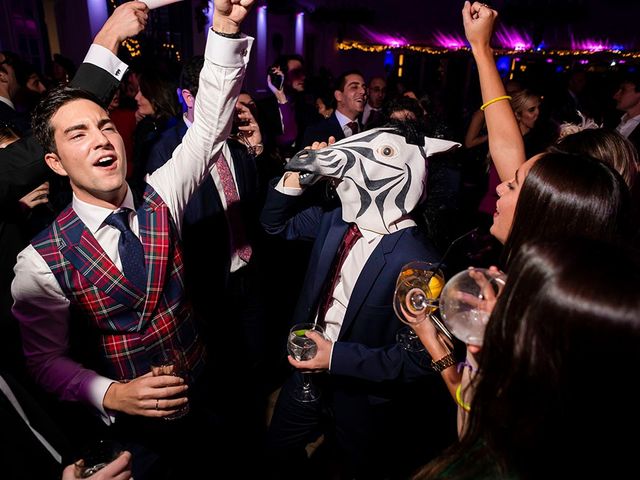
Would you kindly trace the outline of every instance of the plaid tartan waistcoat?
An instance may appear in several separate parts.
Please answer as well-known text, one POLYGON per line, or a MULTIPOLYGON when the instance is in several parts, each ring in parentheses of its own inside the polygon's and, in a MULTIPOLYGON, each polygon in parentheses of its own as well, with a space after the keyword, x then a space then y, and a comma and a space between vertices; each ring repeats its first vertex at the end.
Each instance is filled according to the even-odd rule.
MULTIPOLYGON (((137 209, 139 237, 144 249, 147 272, 147 288, 145 293, 128 281, 104 251, 71 206, 67 207, 50 226, 32 240, 32 245, 47 263, 71 304, 71 322, 84 322, 80 329, 89 331, 99 344, 99 355, 94 351, 89 352, 99 364, 93 367, 101 374, 119 380, 129 380, 149 372, 151 358, 164 349, 173 348, 183 351, 184 361, 193 379, 198 375, 204 365, 205 351, 184 292, 184 274, 182 254, 175 225, 167 206, 151 186, 147 186, 141 204, 137 209)), ((82 343, 88 342, 90 338, 81 338, 82 343)))

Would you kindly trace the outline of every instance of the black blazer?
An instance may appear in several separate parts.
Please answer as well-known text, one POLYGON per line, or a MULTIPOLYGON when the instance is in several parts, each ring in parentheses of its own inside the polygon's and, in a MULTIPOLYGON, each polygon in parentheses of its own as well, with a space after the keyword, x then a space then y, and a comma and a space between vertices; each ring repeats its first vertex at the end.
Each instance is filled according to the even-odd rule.
POLYGON ((310 146, 314 141, 327 142, 330 136, 334 136, 337 141, 346 137, 334 112, 330 117, 308 127, 305 131, 302 144, 305 146, 310 146))
POLYGON ((11 125, 17 129, 19 134, 22 135, 28 134, 30 130, 30 126, 29 117, 23 114, 18 112, 5 103, 0 101, 0 122, 5 122, 11 125))
MULTIPOLYGON (((228 281, 231 259, 231 251, 228 224, 219 194, 212 177, 208 175, 188 202, 184 212, 182 227, 182 238, 184 249, 185 273, 186 290, 190 296, 196 312, 210 312, 214 303, 212 296, 217 292, 224 292, 228 281)), ((245 147, 234 141, 227 142, 231 152, 240 201, 241 216, 244 224, 247 237, 253 249, 252 264, 258 261, 260 256, 258 239, 261 233, 259 221, 258 179, 255 160, 249 155, 245 147)), ((160 139, 152 148, 147 164, 147 173, 151 173, 169 160, 174 150, 181 141, 187 130, 184 120, 180 120, 175 126, 164 132, 160 139)))

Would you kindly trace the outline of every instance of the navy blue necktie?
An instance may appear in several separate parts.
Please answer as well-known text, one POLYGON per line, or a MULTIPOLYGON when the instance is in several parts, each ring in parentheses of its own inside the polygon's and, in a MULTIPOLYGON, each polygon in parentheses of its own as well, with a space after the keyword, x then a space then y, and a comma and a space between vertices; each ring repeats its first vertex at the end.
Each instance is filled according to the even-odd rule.
POLYGON ((146 291, 147 276, 146 271, 143 247, 138 237, 134 234, 129 225, 129 209, 124 209, 120 211, 111 213, 103 222, 118 229, 121 233, 118 245, 119 254, 122 265, 122 269, 125 277, 142 291, 146 291))

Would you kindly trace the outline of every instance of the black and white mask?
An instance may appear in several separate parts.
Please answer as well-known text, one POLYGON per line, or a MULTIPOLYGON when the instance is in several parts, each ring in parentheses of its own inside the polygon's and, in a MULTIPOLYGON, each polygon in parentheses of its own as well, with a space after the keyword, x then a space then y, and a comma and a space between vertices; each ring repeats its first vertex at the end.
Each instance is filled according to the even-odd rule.
POLYGON ((425 195, 427 174, 428 157, 436 153, 447 151, 458 146, 455 142, 425 137, 423 145, 411 144, 393 129, 384 127, 356 134, 320 150, 304 150, 295 155, 285 169, 300 172, 300 185, 308 185, 315 182, 321 175, 341 180, 336 189, 342 204, 344 222, 355 222, 360 228, 384 234, 394 231, 392 225, 410 213, 425 195))

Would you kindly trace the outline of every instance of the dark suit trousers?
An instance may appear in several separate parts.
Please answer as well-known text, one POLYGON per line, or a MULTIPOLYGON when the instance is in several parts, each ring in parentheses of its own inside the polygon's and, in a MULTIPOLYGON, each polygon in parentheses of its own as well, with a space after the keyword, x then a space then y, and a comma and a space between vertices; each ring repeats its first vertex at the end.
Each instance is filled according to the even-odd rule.
POLYGON ((394 460, 387 447, 397 441, 387 429, 390 421, 391 410, 386 405, 370 406, 365 395, 346 395, 333 389, 334 381, 328 373, 311 374, 311 380, 321 393, 318 402, 300 403, 292 394, 301 385, 302 375, 296 370, 282 388, 268 432, 267 451, 269 455, 271 472, 274 478, 290 479, 299 478, 300 468, 313 471, 312 478, 336 478, 363 479, 394 478, 392 473, 398 469, 390 463, 394 460), (307 459, 305 445, 316 441, 324 433, 324 440, 311 459, 307 459))

